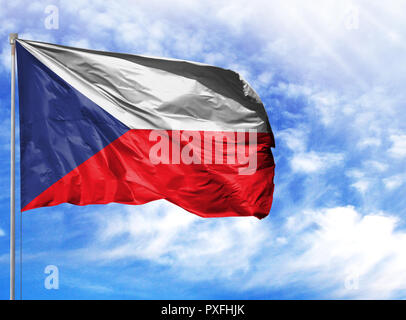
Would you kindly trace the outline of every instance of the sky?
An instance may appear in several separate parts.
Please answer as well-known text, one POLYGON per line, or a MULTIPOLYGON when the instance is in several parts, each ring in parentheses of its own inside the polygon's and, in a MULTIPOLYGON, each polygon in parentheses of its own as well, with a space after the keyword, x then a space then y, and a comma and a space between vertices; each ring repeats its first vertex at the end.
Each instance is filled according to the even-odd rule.
POLYGON ((17 209, 17 298, 21 297, 20 284, 20 243, 22 246, 22 299, 406 299, 406 41, 406 3, 402 1, 303 1, 295 0, 273 1, 155 1, 79 1, 12 1, 0 0, 0 239, 0 299, 8 299, 9 291, 10 59, 9 32, 18 32, 21 38, 92 49, 184 59, 206 63, 237 71, 250 83, 264 102, 276 140, 274 152, 276 167, 274 202, 269 216, 262 220, 251 217, 203 219, 163 200, 139 206, 114 204, 79 207, 67 204, 24 212, 22 216, 22 244, 20 238, 20 214, 17 209), (59 269, 59 289, 47 289, 45 268, 51 264, 59 269), (57 8, 58 22, 50 25, 50 16, 57 8))

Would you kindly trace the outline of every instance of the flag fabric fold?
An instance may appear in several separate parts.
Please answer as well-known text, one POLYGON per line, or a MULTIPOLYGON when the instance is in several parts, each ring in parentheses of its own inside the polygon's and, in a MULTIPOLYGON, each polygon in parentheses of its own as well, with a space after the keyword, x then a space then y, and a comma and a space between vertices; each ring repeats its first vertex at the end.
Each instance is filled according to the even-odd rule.
POLYGON ((270 147, 274 147, 274 139, 265 109, 258 95, 238 73, 213 66, 187 61, 88 50, 18 39, 17 54, 20 118, 21 207, 23 211, 66 203, 81 205, 110 203, 141 204, 160 199, 165 199, 191 212, 203 217, 254 216, 261 218, 267 216, 271 207, 274 187, 274 162, 270 147))

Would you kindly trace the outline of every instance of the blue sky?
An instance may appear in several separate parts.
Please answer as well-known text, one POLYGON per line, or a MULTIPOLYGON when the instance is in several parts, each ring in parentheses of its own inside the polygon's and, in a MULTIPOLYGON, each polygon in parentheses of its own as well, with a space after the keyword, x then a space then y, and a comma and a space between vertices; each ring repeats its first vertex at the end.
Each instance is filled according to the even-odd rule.
POLYGON ((232 69, 241 72, 259 94, 265 104, 276 139, 275 159, 276 169, 274 204, 270 215, 262 221, 253 218, 201 219, 163 200, 140 206, 111 205, 78 207, 69 204, 26 212, 23 216, 23 298, 40 299, 292 299, 337 299, 406 298, 406 164, 406 91, 406 39, 405 3, 401 1, 372 2, 366 1, 231 1, 10 1, 0 0, 0 157, 2 164, 0 171, 0 299, 8 299, 9 263, 9 137, 10 63, 8 37, 9 32, 19 32, 21 38, 96 49, 194 60, 232 69), (46 265, 55 265, 59 268, 60 286, 59 290, 46 290, 44 285, 46 265), (51 3, 59 8, 59 29, 47 29, 44 22, 48 15, 45 10, 51 3))

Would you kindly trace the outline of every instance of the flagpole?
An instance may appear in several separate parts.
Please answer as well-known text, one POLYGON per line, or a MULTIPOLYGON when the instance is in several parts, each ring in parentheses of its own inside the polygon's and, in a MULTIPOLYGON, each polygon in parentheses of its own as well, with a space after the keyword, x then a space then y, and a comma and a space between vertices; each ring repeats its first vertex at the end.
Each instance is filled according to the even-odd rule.
POLYGON ((10 185, 10 300, 15 300, 15 41, 18 37, 18 33, 10 33, 9 38, 9 42, 11 46, 11 142, 11 146, 10 185))

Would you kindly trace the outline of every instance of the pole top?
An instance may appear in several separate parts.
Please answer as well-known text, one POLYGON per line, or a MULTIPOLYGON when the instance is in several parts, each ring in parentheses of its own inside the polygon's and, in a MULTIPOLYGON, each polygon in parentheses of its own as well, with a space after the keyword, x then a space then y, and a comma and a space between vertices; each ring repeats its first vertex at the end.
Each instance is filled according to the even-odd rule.
POLYGON ((10 33, 9 36, 9 41, 10 45, 14 45, 15 44, 15 40, 18 39, 18 33, 10 33))

